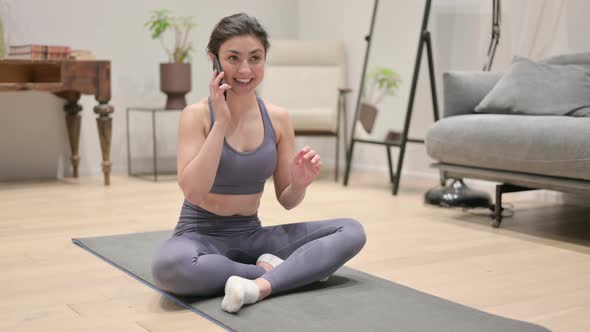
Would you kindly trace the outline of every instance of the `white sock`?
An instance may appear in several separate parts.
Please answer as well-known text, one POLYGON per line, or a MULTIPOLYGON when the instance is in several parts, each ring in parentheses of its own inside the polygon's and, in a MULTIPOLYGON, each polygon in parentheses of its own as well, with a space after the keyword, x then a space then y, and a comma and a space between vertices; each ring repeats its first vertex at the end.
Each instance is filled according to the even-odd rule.
POLYGON ((225 287, 225 295, 222 301, 221 307, 225 312, 235 313, 239 311, 244 304, 248 304, 255 303, 259 297, 259 289, 254 281, 236 276, 231 276, 227 281, 225 287))
POLYGON ((282 259, 274 255, 267 253, 266 254, 262 254, 257 260, 257 264, 259 262, 263 262, 267 263, 273 267, 274 268, 282 263, 283 261, 282 259))
MULTIPOLYGON (((282 263, 284 260, 274 255, 267 253, 262 255, 257 259, 257 263, 260 262, 264 262, 269 264, 274 268, 282 263)), ((330 276, 324 278, 319 280, 320 282, 324 282, 328 280, 330 276)))

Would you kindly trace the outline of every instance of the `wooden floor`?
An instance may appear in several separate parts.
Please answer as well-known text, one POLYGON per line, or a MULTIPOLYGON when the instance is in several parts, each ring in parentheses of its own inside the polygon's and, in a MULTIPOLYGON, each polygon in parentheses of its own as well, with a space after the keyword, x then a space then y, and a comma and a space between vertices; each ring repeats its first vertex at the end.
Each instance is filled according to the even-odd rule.
MULTIPOLYGON (((364 224, 368 237, 367 245, 361 253, 346 265, 431 294, 492 313, 540 324, 554 331, 590 331, 590 208, 553 205, 536 202, 523 194, 507 194, 504 200, 515 204, 515 216, 505 220, 500 230, 491 228, 485 211, 468 212, 423 206, 422 193, 432 185, 432 181, 404 178, 399 197, 391 196, 386 175, 353 175, 347 188, 325 178, 313 184, 304 203, 293 211, 284 211, 276 202, 268 185, 260 211, 262 222, 266 225, 346 216, 356 218, 364 224)), ((175 225, 183 197, 174 180, 156 183, 135 178, 113 177, 111 187, 102 187, 101 178, 87 178, 38 183, 0 183, 0 283, 2 290, 0 301, 0 331, 221 331, 219 327, 192 312, 184 310, 164 299, 157 293, 71 243, 71 238, 168 229, 175 225)))

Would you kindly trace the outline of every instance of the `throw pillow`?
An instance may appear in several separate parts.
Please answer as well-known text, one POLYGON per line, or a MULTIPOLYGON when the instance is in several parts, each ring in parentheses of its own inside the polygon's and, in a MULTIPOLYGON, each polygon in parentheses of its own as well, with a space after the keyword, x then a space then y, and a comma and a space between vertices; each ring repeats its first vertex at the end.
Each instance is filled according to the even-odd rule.
POLYGON ((478 104, 492 89, 495 85, 502 77, 502 73, 479 71, 450 71, 443 74, 444 106, 444 117, 473 113, 474 109, 478 104))
MULTIPOLYGON (((590 65, 590 52, 584 52, 582 53, 576 53, 566 54, 551 56, 547 58, 539 60, 536 62, 555 65, 590 65)), ((514 55, 512 59, 512 63, 519 61, 523 59, 529 59, 523 56, 518 55, 514 55)))
POLYGON ((549 64, 558 65, 590 65, 590 52, 583 53, 577 53, 560 55, 554 56, 541 60, 540 62, 549 64))
POLYGON ((509 70, 475 108, 475 112, 486 113, 520 114, 539 115, 564 115, 589 116, 590 112, 586 112, 590 106, 590 70, 589 66, 567 65, 554 65, 543 63, 537 63, 524 58, 521 58, 514 62, 509 70))

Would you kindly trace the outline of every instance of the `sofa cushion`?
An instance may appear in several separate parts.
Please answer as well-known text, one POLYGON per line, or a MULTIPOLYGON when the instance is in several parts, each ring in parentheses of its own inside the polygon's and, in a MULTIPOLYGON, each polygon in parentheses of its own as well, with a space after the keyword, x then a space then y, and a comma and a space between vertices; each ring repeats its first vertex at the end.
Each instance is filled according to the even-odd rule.
POLYGON ((582 116, 587 113, 583 110, 590 107, 590 66, 574 65, 554 65, 543 63, 537 63, 524 58, 521 58, 514 62, 509 70, 475 108, 475 112, 484 113, 501 113, 543 115, 567 115, 582 116))
POLYGON ((426 140, 427 153, 433 158, 446 163, 536 174, 590 180, 590 122, 590 118, 578 118, 558 116, 538 116, 487 114, 471 114, 449 117, 436 122, 427 133, 426 140))

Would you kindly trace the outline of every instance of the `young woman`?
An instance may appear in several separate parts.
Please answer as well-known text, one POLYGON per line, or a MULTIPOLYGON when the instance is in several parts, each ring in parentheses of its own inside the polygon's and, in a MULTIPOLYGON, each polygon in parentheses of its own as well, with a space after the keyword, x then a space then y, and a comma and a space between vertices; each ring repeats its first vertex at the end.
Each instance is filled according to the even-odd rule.
POLYGON ((160 289, 179 295, 210 296, 225 294, 221 308, 228 312, 237 312, 245 304, 255 303, 270 295, 305 285, 328 277, 360 251, 367 240, 362 225, 354 219, 337 219, 262 227, 257 213, 265 181, 272 175, 277 200, 288 210, 294 208, 304 199, 306 189, 319 174, 322 163, 319 154, 307 146, 295 153, 294 131, 287 110, 266 102, 254 92, 263 79, 266 54, 270 45, 265 31, 254 17, 242 13, 223 18, 213 30, 208 46, 208 54, 212 62, 218 57, 222 72, 214 71, 209 86, 210 96, 199 103, 188 106, 182 113, 180 121, 177 168, 180 186, 185 197, 179 220, 172 237, 160 246, 153 261, 153 276, 160 289))

